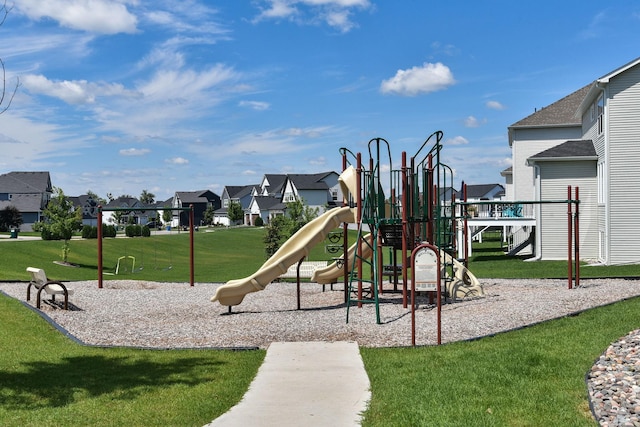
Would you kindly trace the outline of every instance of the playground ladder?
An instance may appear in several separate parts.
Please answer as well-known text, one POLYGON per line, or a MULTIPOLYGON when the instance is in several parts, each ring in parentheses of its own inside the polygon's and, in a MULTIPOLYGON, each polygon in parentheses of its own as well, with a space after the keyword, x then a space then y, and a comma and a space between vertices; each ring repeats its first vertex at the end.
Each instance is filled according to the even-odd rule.
MULTIPOLYGON (((349 323, 349 313, 351 305, 355 303, 359 304, 375 304, 376 322, 380 324, 380 320, 378 286, 378 244, 377 246, 379 228, 380 210, 378 199, 379 189, 376 189, 377 183, 368 173, 364 173, 366 186, 368 190, 362 206, 362 217, 359 222, 357 238, 356 241, 370 250, 371 258, 362 257, 355 250, 349 277, 347 309, 346 322, 349 323), (368 227, 371 234, 371 240, 365 239, 363 235, 367 234, 365 227, 368 227), (370 279, 364 278, 364 272, 368 265, 370 273, 370 279), (362 265, 364 271, 358 271, 357 265, 362 265), (369 284, 368 289, 365 288, 364 284, 369 284), (359 295, 359 289, 363 291, 359 295)), ((382 204, 382 212, 384 212, 384 204, 382 204)), ((364 248, 362 252, 366 252, 364 248)))

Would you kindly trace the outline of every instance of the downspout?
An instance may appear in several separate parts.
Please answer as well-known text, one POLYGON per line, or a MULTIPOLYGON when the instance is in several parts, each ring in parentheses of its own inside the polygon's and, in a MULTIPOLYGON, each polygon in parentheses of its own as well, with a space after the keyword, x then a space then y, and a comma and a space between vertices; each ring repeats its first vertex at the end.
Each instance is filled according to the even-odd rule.
MULTIPOLYGON (((541 205, 536 203, 535 208, 535 216, 536 220, 535 233, 535 256, 527 261, 539 261, 542 255, 541 252, 541 205)), ((534 163, 532 166, 534 170, 534 177, 535 200, 540 202, 541 198, 540 177, 540 170, 539 165, 534 163)))

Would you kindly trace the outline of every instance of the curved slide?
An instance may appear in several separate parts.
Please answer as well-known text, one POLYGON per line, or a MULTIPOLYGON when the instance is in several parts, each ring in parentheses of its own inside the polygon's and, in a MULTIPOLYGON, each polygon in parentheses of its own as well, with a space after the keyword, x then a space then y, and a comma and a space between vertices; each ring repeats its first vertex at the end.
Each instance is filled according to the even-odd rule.
MULTIPOLYGON (((311 277, 311 281, 320 284, 331 284, 343 276, 344 270, 342 266, 338 266, 338 262, 334 262, 325 267, 316 269, 311 277)), ((372 239, 370 233, 363 237, 370 243, 368 244, 363 244, 362 254, 363 258, 370 258, 372 254, 372 239)), ((357 247, 357 241, 348 249, 346 261, 350 272, 351 269, 353 257, 357 247)))
POLYGON ((330 209, 305 225, 286 241, 275 254, 268 259, 254 274, 243 279, 231 280, 217 289, 215 295, 211 298, 212 302, 218 301, 222 305, 231 306, 240 304, 247 293, 264 290, 267 285, 287 271, 288 267, 299 261, 308 255, 312 247, 323 241, 329 232, 340 226, 344 222, 351 223, 355 221, 355 209, 347 207, 330 209))
POLYGON ((452 281, 448 283, 448 294, 454 298, 477 297, 484 295, 484 291, 482 286, 478 279, 468 270, 468 268, 444 251, 441 251, 443 255, 441 255, 441 262, 453 263, 454 276, 452 281))

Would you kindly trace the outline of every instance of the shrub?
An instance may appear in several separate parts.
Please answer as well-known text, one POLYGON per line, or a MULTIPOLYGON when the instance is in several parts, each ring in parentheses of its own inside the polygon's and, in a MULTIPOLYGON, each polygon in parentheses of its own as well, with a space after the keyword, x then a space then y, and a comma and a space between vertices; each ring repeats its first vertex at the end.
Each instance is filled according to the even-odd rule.
POLYGON ((141 236, 144 237, 149 237, 151 234, 150 228, 146 225, 145 225, 141 227, 141 236))
POLYGON ((115 226, 115 225, 102 224, 103 230, 103 237, 111 237, 115 238, 117 234, 117 230, 115 226))
POLYGON ((93 239, 97 238, 97 226, 84 225, 82 229, 82 238, 87 239, 93 239))
POLYGON ((264 222, 262 218, 261 217, 257 217, 254 222, 254 224, 256 227, 260 227, 264 226, 264 222))

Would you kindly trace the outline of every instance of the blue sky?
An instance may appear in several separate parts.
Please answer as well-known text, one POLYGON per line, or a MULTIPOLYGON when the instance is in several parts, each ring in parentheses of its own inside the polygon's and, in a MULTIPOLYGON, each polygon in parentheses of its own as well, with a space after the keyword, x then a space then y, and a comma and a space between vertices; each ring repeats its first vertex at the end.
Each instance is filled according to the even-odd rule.
POLYGON ((504 182, 499 172, 511 165, 506 127, 639 56, 640 2, 611 0, 522 1, 328 0, 8 0, 12 8, 1 28, 0 58, 5 62, 7 86, 21 82, 10 109, 0 116, 0 171, 50 171, 53 184, 73 196, 92 191, 100 196, 128 194, 138 197, 143 189, 154 193, 160 201, 179 191, 210 189, 220 195, 224 186, 259 183, 264 173, 309 173, 341 169, 340 146, 366 153, 368 140, 381 136, 391 143, 394 169, 399 167, 403 150, 410 158, 433 131, 444 131, 443 160, 455 170, 456 180, 474 184, 504 182))

